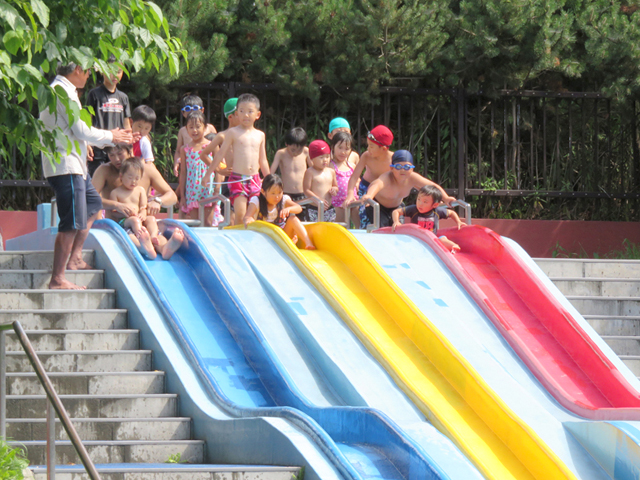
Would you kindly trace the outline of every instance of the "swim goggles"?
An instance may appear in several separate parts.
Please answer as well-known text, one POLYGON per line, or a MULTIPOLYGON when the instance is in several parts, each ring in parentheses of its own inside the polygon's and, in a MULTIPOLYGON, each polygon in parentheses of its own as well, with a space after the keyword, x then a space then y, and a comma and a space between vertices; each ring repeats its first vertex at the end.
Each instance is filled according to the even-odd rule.
POLYGON ((409 164, 402 165, 400 164, 393 164, 389 167, 396 169, 397 170, 403 170, 407 171, 415 168, 415 165, 409 164))
POLYGON ((371 140, 380 146, 388 146, 386 147, 390 146, 386 144, 377 139, 376 138, 371 132, 370 130, 367 135, 367 138, 371 140))
POLYGON ((181 110, 181 111, 186 112, 203 110, 203 108, 202 106, 194 105, 185 105, 181 110))

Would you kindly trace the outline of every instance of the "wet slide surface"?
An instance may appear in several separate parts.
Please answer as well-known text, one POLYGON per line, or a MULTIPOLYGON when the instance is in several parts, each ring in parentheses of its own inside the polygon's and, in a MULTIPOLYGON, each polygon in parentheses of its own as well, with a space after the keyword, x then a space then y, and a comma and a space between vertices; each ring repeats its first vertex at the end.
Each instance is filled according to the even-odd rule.
MULTIPOLYGON (((452 256, 436 245, 435 250, 515 351, 554 398, 567 409, 586 418, 597 419, 640 420, 640 395, 590 337, 502 239, 491 230, 478 226, 471 226, 460 229, 447 229, 440 232, 461 246, 462 253, 452 256)), ((397 232, 416 236, 425 242, 433 242, 433 238, 414 226, 402 226, 397 232)))
MULTIPOLYGON (((382 270, 343 228, 329 224, 314 224, 307 227, 318 249, 317 251, 298 251, 285 241, 279 243, 291 256, 312 283, 320 290, 326 292, 326 298, 337 310, 358 336, 407 394, 434 424, 449 436, 478 467, 487 478, 539 479, 564 478, 576 478, 567 468, 534 433, 508 409, 464 360, 405 296, 393 284, 382 270)), ((264 232, 276 238, 285 236, 281 231, 267 224, 257 222, 249 227, 264 232)))
MULTIPOLYGON (((529 425, 565 464, 581 479, 607 479, 607 475, 588 452, 565 428, 567 422, 576 423, 588 421, 569 412, 553 399, 511 348, 491 322, 478 307, 431 248, 419 239, 406 235, 381 235, 356 232, 355 236, 398 286, 468 361, 487 383, 516 414, 529 425)), ((596 440, 595 445, 609 449, 605 441, 596 440)))

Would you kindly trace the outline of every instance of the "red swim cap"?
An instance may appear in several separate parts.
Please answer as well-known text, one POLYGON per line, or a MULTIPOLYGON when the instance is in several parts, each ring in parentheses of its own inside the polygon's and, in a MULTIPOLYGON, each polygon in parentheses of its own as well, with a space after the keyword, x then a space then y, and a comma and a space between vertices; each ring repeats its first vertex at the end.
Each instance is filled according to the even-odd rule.
POLYGON ((330 147, 325 141, 321 140, 315 140, 310 143, 309 148, 309 155, 311 159, 313 159, 321 155, 330 154, 330 147))
POLYGON ((386 147, 390 147, 393 142, 394 137, 393 134, 389 128, 383 125, 378 125, 371 130, 368 134, 367 138, 375 143, 380 146, 386 147))

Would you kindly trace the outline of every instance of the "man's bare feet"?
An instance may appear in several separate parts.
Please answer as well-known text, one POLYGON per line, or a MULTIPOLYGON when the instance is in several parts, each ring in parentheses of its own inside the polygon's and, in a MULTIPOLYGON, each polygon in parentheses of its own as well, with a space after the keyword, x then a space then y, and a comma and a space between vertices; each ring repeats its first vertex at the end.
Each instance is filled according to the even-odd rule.
POLYGON ((139 247, 140 252, 148 258, 154 260, 157 255, 154 247, 152 243, 150 238, 149 233, 145 227, 142 227, 139 233, 136 235, 140 242, 140 249, 139 247))
POLYGON ((184 232, 179 228, 175 228, 172 235, 164 247, 162 251, 162 258, 165 260, 169 260, 173 255, 181 246, 184 240, 184 232))
POLYGON ((54 280, 53 276, 49 284, 49 289, 73 290, 84 290, 87 288, 84 286, 80 286, 76 285, 69 281, 64 278, 55 280, 54 280))
POLYGON ((88 264, 81 258, 79 259, 70 259, 66 266, 67 271, 68 270, 91 270, 94 268, 88 264))

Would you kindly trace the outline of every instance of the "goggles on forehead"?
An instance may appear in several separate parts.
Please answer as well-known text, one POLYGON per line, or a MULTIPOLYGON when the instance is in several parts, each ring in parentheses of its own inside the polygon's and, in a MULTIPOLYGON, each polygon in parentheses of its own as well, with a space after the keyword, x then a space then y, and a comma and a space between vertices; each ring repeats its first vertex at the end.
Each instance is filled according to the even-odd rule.
POLYGON ((397 170, 405 170, 407 171, 415 168, 415 165, 409 164, 402 165, 400 164, 393 164, 389 167, 396 169, 397 170))
POLYGON ((186 112, 203 110, 203 108, 202 106, 194 105, 185 105, 181 110, 181 111, 186 112))

